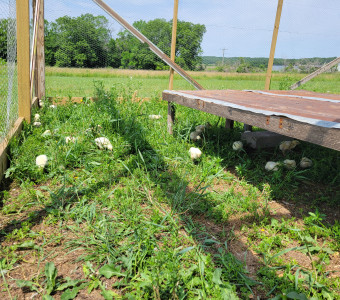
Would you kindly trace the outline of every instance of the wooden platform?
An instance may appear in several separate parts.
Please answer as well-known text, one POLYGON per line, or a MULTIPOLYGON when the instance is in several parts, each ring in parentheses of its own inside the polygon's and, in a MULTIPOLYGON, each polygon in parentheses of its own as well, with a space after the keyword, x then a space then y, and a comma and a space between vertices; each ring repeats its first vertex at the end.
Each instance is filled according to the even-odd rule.
MULTIPOLYGON (((196 109, 232 120, 238 121, 284 135, 316 144, 340 151, 340 95, 324 94, 305 91, 249 91, 227 90, 200 90, 196 91, 163 91, 163 100, 196 109)), ((171 124, 174 119, 174 113, 170 104, 169 109, 168 125, 171 129, 171 124)))

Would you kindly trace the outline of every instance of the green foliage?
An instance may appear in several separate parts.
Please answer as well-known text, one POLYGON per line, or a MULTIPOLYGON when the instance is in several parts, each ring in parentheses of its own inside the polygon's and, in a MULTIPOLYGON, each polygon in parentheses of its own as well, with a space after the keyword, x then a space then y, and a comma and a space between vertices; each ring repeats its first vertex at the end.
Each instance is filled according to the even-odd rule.
POLYGON ((110 32, 108 28, 108 20, 102 16, 94 16, 90 14, 86 14, 79 17, 69 17, 67 16, 59 18, 53 23, 45 22, 46 32, 46 62, 52 65, 55 61, 56 66, 65 67, 102 67, 107 66, 108 53, 106 48, 110 39, 110 32))
MULTIPOLYGON (((191 22, 178 21, 177 37, 176 42, 176 62, 184 68, 194 70, 201 61, 200 55, 201 51, 201 43, 206 30, 204 25, 189 23, 191 22)), ((149 49, 147 45, 141 43, 126 30, 119 33, 119 37, 117 40, 117 44, 122 56, 122 65, 124 68, 141 69, 158 69, 160 70, 166 68, 166 64, 154 54, 149 49)), ((134 22, 133 26, 136 28, 156 45, 165 53, 170 57, 172 21, 167 21, 163 19, 156 19, 147 22, 142 20, 134 22)))
POLYGON ((7 41, 8 23, 8 19, 0 19, 0 58, 6 60, 7 58, 7 41))

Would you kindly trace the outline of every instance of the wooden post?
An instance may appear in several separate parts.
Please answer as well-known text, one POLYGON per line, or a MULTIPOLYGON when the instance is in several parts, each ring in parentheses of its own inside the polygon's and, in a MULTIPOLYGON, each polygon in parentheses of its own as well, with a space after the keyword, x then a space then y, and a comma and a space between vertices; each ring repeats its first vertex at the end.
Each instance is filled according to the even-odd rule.
MULTIPOLYGON (((178 0, 174 0, 173 20, 172 33, 171 53, 170 59, 174 62, 175 60, 176 46, 177 28, 178 10, 178 0)), ((174 70, 171 66, 170 69, 169 88, 170 91, 171 89, 172 91, 173 87, 174 70)))
MULTIPOLYGON (((174 0, 173 20, 172 33, 171 54, 170 59, 175 63, 176 44, 177 29, 178 9, 178 0, 174 0)), ((173 125, 175 117, 175 108, 173 103, 169 102, 168 103, 168 130, 169 134, 173 134, 173 125)), ((171 66, 170 68, 169 83, 169 90, 173 89, 174 70, 171 66)))
POLYGON ((277 39, 281 16, 283 4, 283 0, 278 0, 278 3, 276 17, 275 22, 272 39, 270 54, 268 64, 266 79, 265 86, 265 90, 269 90, 270 88, 270 84, 271 80, 272 70, 274 59, 275 52, 277 39))
POLYGON ((16 2, 17 31, 17 52, 18 84, 18 109, 19 117, 23 117, 27 122, 31 122, 31 110, 30 87, 30 43, 29 36, 30 38, 29 25, 29 0, 21 0, 16 2))
POLYGON ((39 17, 38 22, 37 41, 36 58, 35 81, 35 90, 36 96, 40 99, 44 98, 45 96, 45 63, 44 40, 44 0, 40 0, 39 17))
POLYGON ((334 66, 340 63, 340 57, 337 58, 325 65, 320 68, 314 72, 308 75, 302 79, 291 86, 290 89, 293 90, 305 83, 317 76, 325 72, 330 69, 334 66))

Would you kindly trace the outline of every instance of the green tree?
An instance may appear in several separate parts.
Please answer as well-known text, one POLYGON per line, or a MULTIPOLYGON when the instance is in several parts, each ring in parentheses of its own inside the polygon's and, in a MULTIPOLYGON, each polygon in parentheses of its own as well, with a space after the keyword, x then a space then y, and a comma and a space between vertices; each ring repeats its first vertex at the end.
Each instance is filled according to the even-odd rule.
POLYGON ((0 19, 0 58, 6 60, 7 58, 7 37, 8 19, 0 19))
POLYGON ((108 45, 111 38, 109 29, 108 28, 108 20, 103 16, 94 16, 91 14, 87 14, 72 18, 67 16, 59 18, 54 22, 50 23, 46 22, 46 60, 47 64, 55 65, 63 67, 105 67, 108 63, 108 45))
MULTIPOLYGON (((117 48, 121 55, 121 63, 124 68, 141 69, 162 69, 166 68, 166 64, 154 54, 149 49, 147 45, 143 44, 126 30, 119 33, 119 36, 116 41, 117 43, 117 48)), ((200 53, 201 55, 201 44, 205 30, 205 25, 193 24, 189 22, 179 21, 178 22, 176 56, 176 62, 184 68, 192 70, 201 63, 200 53)), ((147 22, 142 20, 133 23, 133 26, 137 29, 166 54, 170 56, 171 45, 172 21, 167 21, 164 19, 156 19, 147 22)))

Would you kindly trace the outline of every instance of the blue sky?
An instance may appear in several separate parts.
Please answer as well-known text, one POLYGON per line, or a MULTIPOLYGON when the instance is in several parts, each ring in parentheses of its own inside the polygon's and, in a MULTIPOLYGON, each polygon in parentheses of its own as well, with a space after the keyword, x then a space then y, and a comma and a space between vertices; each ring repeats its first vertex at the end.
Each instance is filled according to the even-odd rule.
MULTIPOLYGON (((179 0, 179 19, 205 25, 207 30, 202 43, 203 55, 222 56, 222 49, 226 47, 225 56, 258 57, 268 57, 278 0, 179 0)), ((275 57, 289 58, 313 57, 318 56, 323 57, 340 56, 340 0, 284 0, 283 9, 275 57)), ((105 2, 130 23, 140 19, 149 20, 157 18, 172 19, 173 9, 173 0, 106 0, 105 2)), ((91 13, 95 15, 104 14, 91 0, 45 0, 46 6, 45 16, 49 21, 65 15, 78 16, 84 13, 91 13)), ((110 20, 110 27, 114 35, 121 30, 120 24, 110 20)))

